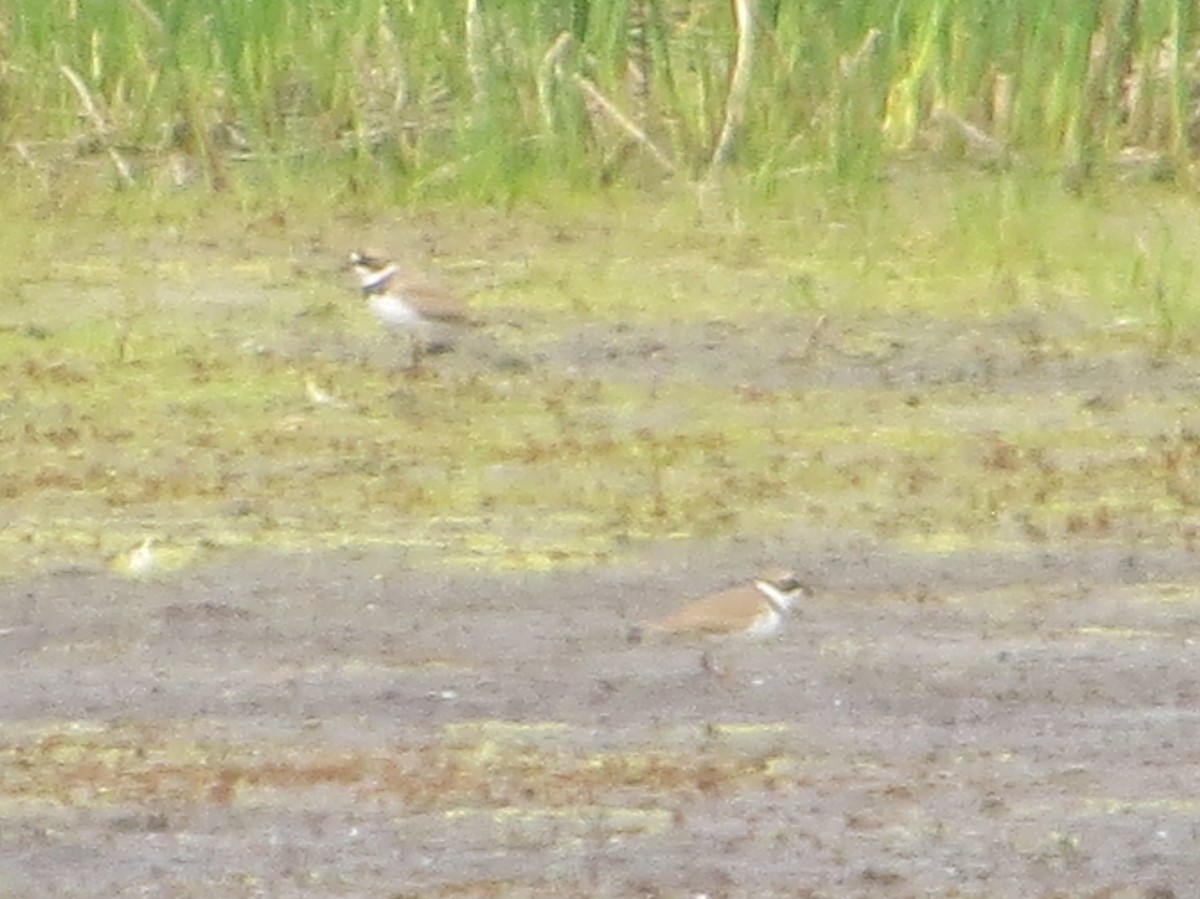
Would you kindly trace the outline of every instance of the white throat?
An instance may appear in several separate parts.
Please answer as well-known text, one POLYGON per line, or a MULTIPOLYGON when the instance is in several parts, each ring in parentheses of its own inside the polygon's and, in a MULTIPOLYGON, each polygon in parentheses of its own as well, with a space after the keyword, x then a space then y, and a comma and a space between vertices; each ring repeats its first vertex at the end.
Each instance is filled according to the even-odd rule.
POLYGON ((754 580, 754 586, 768 601, 773 608, 781 614, 788 614, 793 607, 797 591, 788 592, 781 590, 773 584, 764 580, 754 580))

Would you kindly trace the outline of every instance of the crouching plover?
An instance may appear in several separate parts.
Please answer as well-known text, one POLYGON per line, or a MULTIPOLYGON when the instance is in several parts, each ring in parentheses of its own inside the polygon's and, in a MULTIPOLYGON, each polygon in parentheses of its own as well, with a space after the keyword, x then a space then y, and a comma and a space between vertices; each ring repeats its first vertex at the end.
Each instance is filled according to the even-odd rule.
MULTIPOLYGON (((753 580, 751 584, 732 588, 687 602, 673 613, 633 628, 629 633, 630 642, 639 642, 645 637, 703 639, 710 645, 712 641, 737 639, 762 640, 776 634, 797 601, 810 595, 810 591, 796 580, 790 571, 774 571, 753 580)), ((724 679, 727 673, 716 661, 709 649, 705 647, 700 660, 702 670, 724 679)))
POLYGON ((355 252, 350 255, 350 264, 359 277, 361 293, 367 300, 369 307, 382 324, 390 329, 408 331, 412 339, 412 366, 416 367, 426 352, 449 349, 449 343, 439 335, 440 326, 468 323, 466 302, 437 286, 407 278, 398 265, 370 252, 355 252))
POLYGON ((791 572, 775 571, 758 578, 749 585, 739 586, 690 601, 665 617, 647 622, 631 632, 631 639, 640 640, 643 636, 732 638, 764 639, 777 633, 798 600, 809 595, 808 589, 798 582, 791 572))

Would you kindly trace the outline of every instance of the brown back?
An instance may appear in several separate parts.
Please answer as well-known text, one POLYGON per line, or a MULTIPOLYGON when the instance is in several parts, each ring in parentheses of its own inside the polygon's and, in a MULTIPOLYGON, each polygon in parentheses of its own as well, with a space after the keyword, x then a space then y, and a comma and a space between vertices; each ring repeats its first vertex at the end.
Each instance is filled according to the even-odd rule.
POLYGON ((748 628, 758 614, 762 613, 768 601, 754 588, 742 586, 733 588, 692 601, 670 615, 652 622, 646 626, 648 630, 672 633, 706 633, 719 634, 748 628))
POLYGON ((393 280, 395 292, 420 312, 424 317, 437 321, 460 322, 466 319, 469 305, 460 297, 437 285, 419 282, 406 282, 402 275, 393 280))

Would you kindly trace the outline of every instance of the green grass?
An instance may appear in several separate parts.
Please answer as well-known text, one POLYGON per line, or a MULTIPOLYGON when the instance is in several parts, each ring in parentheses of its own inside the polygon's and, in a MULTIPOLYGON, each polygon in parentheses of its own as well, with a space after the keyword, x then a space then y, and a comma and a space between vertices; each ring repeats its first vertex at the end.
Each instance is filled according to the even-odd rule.
MULTIPOLYGON (((0 139, 20 150, 48 194, 69 202, 82 156, 100 188, 119 183, 110 148, 128 162, 135 183, 169 194, 181 158, 205 187, 293 199, 309 191, 330 192, 342 203, 476 198, 505 204, 547 187, 658 184, 671 168, 686 182, 707 172, 727 110, 735 25, 725 0, 576 0, 571 4, 511 0, 482 4, 478 19, 466 19, 463 6, 358 0, 269 0, 197 4, 181 0, 61 5, 13 0, 0 15, 6 58, 0 86, 0 139), (591 100, 582 77, 662 151, 666 166, 591 100)), ((1035 170, 1067 166, 1087 185, 1128 147, 1144 153, 1152 170, 1184 179, 1190 144, 1197 25, 1176 2, 1094 7, 1061 0, 1008 0, 979 5, 920 0, 900 6, 884 0, 836 5, 809 1, 760 5, 750 88, 737 107, 743 122, 731 159, 737 182, 770 193, 802 173, 821 172, 843 182, 870 184, 894 158, 913 155, 1035 170)))
POLYGON ((829 327, 821 366, 878 369, 926 329, 993 335, 978 346, 1016 370, 1074 359, 1184 365, 1194 352, 1199 305, 1189 250, 1200 238, 1194 205, 1174 184, 1187 178, 1195 24, 1170 3, 1092 10, 1061 0, 953 3, 760 4, 755 65, 729 165, 709 180, 709 164, 727 109, 735 35, 728 2, 486 2, 477 21, 456 6, 359 0, 54 4, 16 0, 1 11, 0 132, 6 188, 0 200, 0 497, 15 522, 0 538, 0 557, 15 568, 103 557, 155 533, 185 551, 387 543, 457 559, 525 567, 604 560, 640 538, 752 536, 801 521, 934 547, 1070 537, 1191 540, 1189 441, 1172 393, 1138 398, 1136 415, 1096 416, 1082 388, 1045 398, 974 393, 955 383, 830 390, 800 361, 791 387, 711 380, 695 358, 666 380, 576 377, 565 363, 515 371, 450 363, 419 383, 397 375, 334 268, 354 245, 377 243, 444 271, 485 313, 526 323, 492 330, 506 353, 528 360, 584 327, 694 336, 716 321, 740 335, 798 324, 795 354, 823 316, 829 327), (308 376, 347 401, 348 409, 314 408, 304 396, 308 376), (661 159, 594 101, 597 93, 648 136, 661 159), (1145 159, 1140 169, 1117 161, 1130 147, 1145 159))
POLYGON ((69 222, 48 221, 16 257, 0 315, 0 496, 10 523, 0 543, 5 570, 97 562, 153 533, 181 558, 202 558, 247 547, 295 549, 380 543, 404 549, 408 558, 527 568, 604 561, 642 540, 763 535, 799 525, 870 534, 931 549, 1078 539, 1117 539, 1173 545, 1195 533, 1186 396, 1148 390, 1106 412, 1092 403, 1105 378, 1059 386, 1051 365, 1184 364, 1195 352, 1195 300, 1183 247, 1196 243, 1200 223, 1186 199, 1154 186, 1115 188, 1088 200, 1019 179, 900 173, 867 204, 830 191, 707 209, 627 198, 607 207, 551 196, 512 215, 452 207, 398 218, 295 216, 280 223, 227 199, 192 210, 185 237, 164 233, 156 210, 119 193, 69 222), (403 350, 384 343, 335 268, 352 241, 365 234, 382 243, 434 250, 426 262, 472 293, 499 351, 535 362, 529 371, 514 371, 454 355, 415 381, 391 369, 403 350), (629 361, 602 376, 573 374, 568 361, 537 363, 540 352, 582 329, 593 329, 593 352, 638 333, 667 335, 684 355, 657 381, 629 361), (822 315, 829 323, 813 361, 779 361, 786 376, 773 386, 757 386, 746 348, 726 377, 709 376, 700 344, 716 333, 741 342, 792 326, 794 354, 822 315), (899 347, 924 343, 931 358, 904 363, 913 372, 949 351, 969 367, 991 354, 1002 373, 992 386, 960 381, 826 386, 813 372, 886 368, 899 347), (314 407, 304 395, 306 376, 345 401, 345 409, 314 407))

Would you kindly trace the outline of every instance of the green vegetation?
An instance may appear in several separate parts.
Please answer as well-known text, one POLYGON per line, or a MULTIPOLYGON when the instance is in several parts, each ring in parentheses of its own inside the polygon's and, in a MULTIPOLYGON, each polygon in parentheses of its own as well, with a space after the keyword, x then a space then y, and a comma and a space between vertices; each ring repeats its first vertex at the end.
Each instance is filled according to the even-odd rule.
POLYGON ((735 221, 688 228, 670 209, 578 214, 528 209, 516 230, 507 216, 452 210, 386 226, 389 242, 408 246, 426 232, 455 248, 439 261, 491 325, 417 376, 395 368, 408 357, 402 344, 384 339, 337 274, 294 268, 327 263, 290 255, 262 223, 231 234, 226 217, 196 219, 186 242, 130 231, 116 249, 95 236, 43 261, 47 270, 15 285, 0 334, 0 491, 10 520, 0 547, 7 568, 101 559, 153 533, 167 552, 383 544, 405 548, 407 558, 528 568, 604 561, 640 539, 754 535, 801 522, 939 549, 1094 537, 1173 545, 1195 541, 1194 427, 1169 365, 1195 352, 1184 261, 1174 255, 1198 230, 1186 200, 1160 195, 1153 222, 1141 217, 1128 235, 1131 197, 1113 195, 1110 210, 1065 196, 1057 203, 1004 185, 923 180, 890 187, 868 211, 822 207, 748 231, 735 221), (307 378, 338 401, 324 406, 306 397, 307 378))
MULTIPOLYGON (((183 895, 261 894, 268 883, 335 896, 384 879, 392 895, 490 895, 658 893, 654 878, 606 879, 620 847, 677 860, 710 837, 743 868, 790 853, 863 891, 930 892, 930 866, 987 880, 979 838, 1038 882, 1106 895, 1173 895, 1158 870, 1193 848, 1196 802, 1151 752, 1170 745, 1195 693, 1188 646, 1196 589, 1178 555, 1200 548, 1199 215, 1189 182, 1200 133, 1200 23, 1180 0, 855 0, 3 0, 0 28, 0 580, 79 569, 163 583, 75 591, 72 579, 9 586, 11 614, 0 629, 14 672, 0 743, 0 811, 26 868, 64 865, 66 893, 132 876, 183 895), (639 609, 622 590, 545 585, 395 594, 387 566, 532 570, 610 563, 662 540, 728 541, 752 565, 771 552, 835 589, 786 644, 703 675, 686 647, 673 659, 618 644, 639 609), (380 332, 340 266, 349 250, 375 245, 467 294, 482 325, 414 372, 404 343, 380 332), (263 568, 237 566, 238 553, 346 549, 380 559, 377 590, 318 562, 295 591, 259 590, 263 568), (908 553, 1026 552, 1047 549, 1041 570, 999 589, 901 559, 908 553), (1137 815, 1150 846, 1112 888, 1089 885, 1089 860, 1130 840, 1104 837, 1097 822, 1137 815), (1112 745, 1133 778, 1099 779, 1098 737, 1118 718, 1131 738, 1112 745), (181 569, 232 561, 237 577, 206 577, 174 597, 181 569), (874 542, 905 552, 868 559, 874 542)), ((691 893, 737 885, 719 864, 670 882, 691 893)))
POLYGON ((830 765, 826 758, 803 758, 781 752, 788 727, 780 725, 771 744, 764 748, 719 738, 682 751, 663 750, 658 742, 599 752, 582 736, 563 724, 555 728, 561 745, 550 751, 538 737, 525 741, 488 737, 488 730, 520 727, 510 722, 464 722, 443 729, 436 740, 381 748, 315 748, 282 741, 241 743, 199 739, 187 728, 172 724, 99 726, 87 721, 67 724, 52 722, 22 731, 11 727, 0 744, 0 760, 6 762, 0 780, 6 810, 63 805, 75 808, 110 807, 151 800, 226 805, 326 788, 353 789, 358 797, 402 804, 409 814, 436 813, 454 821, 475 818, 501 826, 504 837, 562 838, 564 828, 592 837, 654 833, 671 827, 671 813, 645 803, 644 796, 740 795, 765 790, 782 790, 830 765))
POLYGON ((485 3, 406 3, 383 0, 226 0, 201 4, 183 0, 70 3, 12 0, 0 14, 0 139, 46 181, 64 177, 63 160, 91 154, 118 183, 165 187, 195 177, 220 190, 327 191, 335 202, 452 197, 517 198, 547 183, 588 185, 697 178, 728 162, 737 175, 769 191, 812 170, 866 184, 889 159, 918 150, 943 159, 965 157, 993 166, 1069 167, 1072 179, 1085 183, 1108 163, 1136 164, 1158 175, 1180 174, 1191 153, 1195 121, 1197 27, 1190 5, 1173 2, 1082 4, 1064 0, 1000 0, 986 4, 879 0, 855 3, 703 0, 491 0, 485 3))

